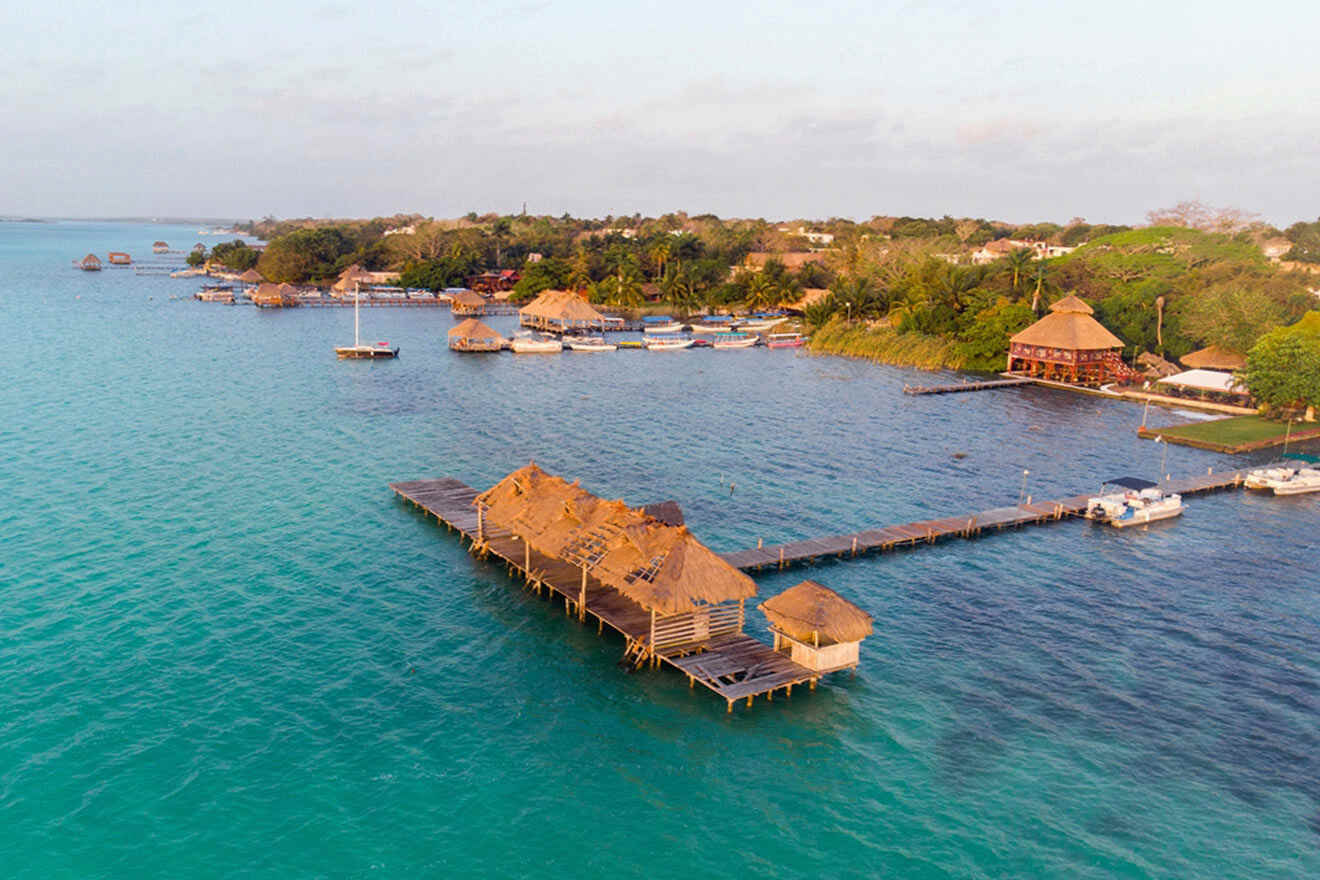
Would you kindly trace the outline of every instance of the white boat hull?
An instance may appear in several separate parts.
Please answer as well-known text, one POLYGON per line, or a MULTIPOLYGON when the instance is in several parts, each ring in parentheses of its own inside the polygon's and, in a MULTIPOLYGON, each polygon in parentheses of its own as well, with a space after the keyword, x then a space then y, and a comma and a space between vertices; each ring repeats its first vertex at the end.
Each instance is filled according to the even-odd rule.
POLYGON ((618 346, 612 343, 589 343, 573 342, 564 344, 569 351, 576 352, 594 353, 601 352, 612 352, 617 350, 618 346))
POLYGON ((690 348, 693 344, 693 340, 689 339, 666 339, 662 340, 646 340, 644 343, 645 348, 650 351, 675 351, 690 348))
POLYGON ((557 353, 563 351, 563 344, 557 340, 534 340, 514 339, 510 344, 510 348, 514 353, 523 354, 534 354, 557 353))
POLYGON ((643 327, 647 334, 671 334, 680 332, 683 328, 682 324, 675 322, 671 322, 666 324, 648 324, 643 327))
POLYGON ((1108 520, 1108 524, 1116 528, 1124 528, 1137 525, 1144 525, 1155 522, 1171 519, 1182 515, 1186 509, 1185 505, 1180 504, 1175 507, 1171 506, 1151 509, 1151 508, 1134 511, 1132 517, 1108 520))
POLYGON ((1276 496, 1307 494, 1316 492, 1320 492, 1320 480, 1304 480, 1295 479, 1273 485, 1273 491, 1276 496))
POLYGON ((754 347, 758 341, 756 336, 752 336, 745 339, 731 340, 717 340, 712 343, 712 347, 717 350, 744 349, 754 347))

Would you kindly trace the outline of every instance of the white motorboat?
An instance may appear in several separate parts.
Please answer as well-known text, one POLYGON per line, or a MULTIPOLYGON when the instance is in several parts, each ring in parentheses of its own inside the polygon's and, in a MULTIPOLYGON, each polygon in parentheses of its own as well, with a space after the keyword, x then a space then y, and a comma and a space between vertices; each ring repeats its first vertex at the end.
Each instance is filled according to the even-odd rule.
POLYGON ((671 334, 680 332, 684 325, 667 316, 647 316, 642 319, 644 332, 648 335, 657 334, 671 334))
POLYGON ((1291 480, 1296 473, 1296 469, 1287 467, 1272 467, 1252 470, 1246 476, 1243 484, 1245 488, 1255 490, 1272 490, 1274 482, 1291 480))
POLYGON ((738 331, 758 333, 763 333, 788 320, 784 316, 779 318, 761 319, 754 319, 740 322, 737 327, 738 331))
POLYGON ((772 349, 781 348, 796 348, 801 347, 806 343, 806 339, 801 333, 774 333, 766 335, 766 343, 768 347, 772 349))
POLYGON ((1124 490, 1088 498, 1086 517, 1119 528, 1152 523, 1180 516, 1187 509, 1182 503, 1181 496, 1175 493, 1166 494, 1152 482, 1135 478, 1126 477, 1109 481, 1105 485, 1124 490))
POLYGON ((712 347, 718 350, 741 349, 753 347, 758 343, 759 339, 756 335, 738 332, 725 332, 715 336, 712 343, 712 347))
MULTIPOLYGON (((1281 473, 1264 480, 1264 488, 1271 490, 1277 496, 1305 494, 1315 492, 1320 492, 1320 469, 1310 468, 1302 468, 1295 470, 1288 468, 1267 469, 1281 473)), ((1250 479, 1257 471, 1248 476, 1247 486, 1251 486, 1250 479)))
POLYGON ((690 348, 695 343, 691 338, 671 337, 655 338, 657 337, 644 337, 643 344, 646 349, 652 351, 672 351, 690 348))
POLYGON ((606 341, 604 337, 594 337, 578 336, 576 337, 566 337, 563 343, 564 347, 573 352, 612 352, 617 350, 617 345, 606 341))
POLYGON ((538 336, 528 331, 519 331, 510 342, 510 349, 515 353, 560 353, 563 349, 563 343, 558 339, 538 336))

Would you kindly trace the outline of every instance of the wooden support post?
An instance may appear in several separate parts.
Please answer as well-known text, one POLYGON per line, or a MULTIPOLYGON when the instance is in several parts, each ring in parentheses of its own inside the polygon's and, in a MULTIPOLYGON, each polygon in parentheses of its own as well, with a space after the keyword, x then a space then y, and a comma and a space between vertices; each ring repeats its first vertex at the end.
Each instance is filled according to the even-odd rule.
POLYGON ((747 700, 747 705, 750 709, 753 703, 754 695, 748 695, 747 700))
POLYGON ((524 557, 524 570, 530 572, 530 544, 524 537, 523 541, 525 550, 524 557))
POLYGON ((728 699, 727 704, 727 713, 731 715, 733 708, 733 701, 728 699))
POLYGON ((587 583, 587 569, 583 565, 578 607, 579 615, 579 620, 584 619, 585 615, 587 583))
POLYGON ((477 538, 478 542, 484 541, 484 525, 483 510, 481 506, 478 506, 477 525, 477 538))
POLYGON ((810 679, 810 690, 814 691, 816 689, 817 679, 810 679))
POLYGON ((782 545, 779 550, 779 568, 781 569, 785 566, 784 555, 784 551, 782 545))
POLYGON ((651 609, 650 622, 649 645, 651 651, 654 652, 656 618, 656 612, 654 608, 651 609))
POLYGON ((855 557, 857 555, 858 543, 858 539, 854 536, 851 543, 851 555, 855 557))
POLYGON ((689 688, 693 690, 695 682, 694 676, 688 675, 689 684, 689 688))

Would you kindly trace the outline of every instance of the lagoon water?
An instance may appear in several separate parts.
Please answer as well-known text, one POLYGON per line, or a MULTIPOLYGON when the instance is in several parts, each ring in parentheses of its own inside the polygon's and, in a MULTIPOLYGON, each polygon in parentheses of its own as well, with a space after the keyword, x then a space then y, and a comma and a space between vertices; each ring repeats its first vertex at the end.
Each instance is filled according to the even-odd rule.
MULTIPOLYGON (((1037 388, 910 399, 901 386, 929 375, 789 351, 454 356, 444 349, 445 310, 364 309, 364 335, 402 345, 397 362, 336 362, 330 348, 351 338, 352 313, 341 309, 270 311, 195 303, 196 281, 70 269, 70 259, 119 249, 148 262, 154 238, 190 247, 195 228, 73 222, 0 225, 0 320, 6 343, 0 411, 0 875, 8 877, 406 876, 1295 877, 1320 875, 1320 586, 1315 566, 1320 500, 1230 493, 1194 498, 1179 522, 1119 533, 1077 521, 757 578, 764 596, 811 576, 853 598, 877 619, 858 674, 726 716, 724 703, 670 673, 620 671, 622 644, 566 617, 393 497, 387 482, 452 474, 481 487, 529 460, 634 503, 676 498, 699 536, 720 550, 1015 503, 1022 485, 1037 498, 1088 491, 1109 475, 1157 473, 1161 448, 1135 438, 1139 407, 1037 388)), ((1166 470, 1180 475, 1228 465, 1230 458, 1171 447, 1166 470)))

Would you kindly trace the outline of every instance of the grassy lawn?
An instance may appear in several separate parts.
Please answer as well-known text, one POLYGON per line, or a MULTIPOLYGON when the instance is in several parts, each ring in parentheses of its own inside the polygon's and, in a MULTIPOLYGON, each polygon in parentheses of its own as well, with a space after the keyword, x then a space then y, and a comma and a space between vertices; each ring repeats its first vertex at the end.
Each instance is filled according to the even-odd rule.
MULTIPOLYGON (((1232 446, 1276 439, 1281 443, 1288 429, 1286 423, 1269 420, 1257 415, 1252 415, 1199 422, 1178 426, 1149 430, 1152 434, 1157 433, 1167 438, 1232 446)), ((1292 436, 1297 436, 1315 431, 1317 426, 1313 424, 1294 424, 1292 428, 1292 436)))

